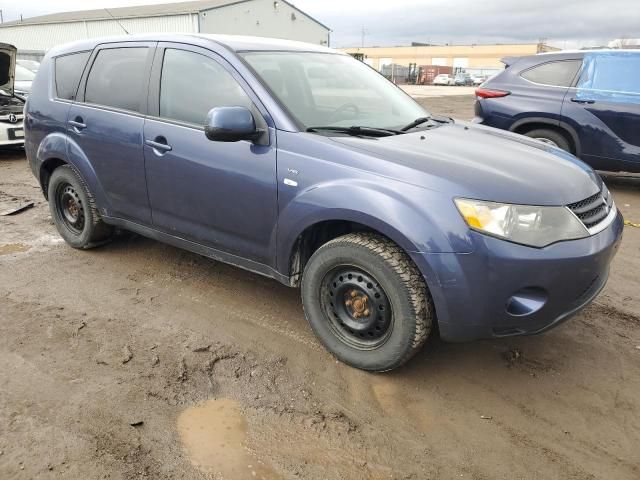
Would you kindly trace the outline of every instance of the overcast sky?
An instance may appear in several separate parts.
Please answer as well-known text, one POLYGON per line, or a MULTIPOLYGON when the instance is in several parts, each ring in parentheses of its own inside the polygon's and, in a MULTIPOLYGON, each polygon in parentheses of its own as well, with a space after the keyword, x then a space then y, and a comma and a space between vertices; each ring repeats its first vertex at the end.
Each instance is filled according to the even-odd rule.
MULTIPOLYGON (((615 38, 640 38, 640 0, 292 0, 294 4, 328 26, 333 30, 331 43, 333 47, 360 46, 362 39, 362 29, 365 28, 365 45, 406 45, 413 41, 437 43, 523 43, 536 42, 541 38, 546 38, 550 44, 563 48, 602 45, 615 38)), ((123 6, 147 3, 167 3, 162 0, 40 0, 0 0, 0 5, 5 21, 18 19, 20 14, 26 17, 61 11, 123 6)))

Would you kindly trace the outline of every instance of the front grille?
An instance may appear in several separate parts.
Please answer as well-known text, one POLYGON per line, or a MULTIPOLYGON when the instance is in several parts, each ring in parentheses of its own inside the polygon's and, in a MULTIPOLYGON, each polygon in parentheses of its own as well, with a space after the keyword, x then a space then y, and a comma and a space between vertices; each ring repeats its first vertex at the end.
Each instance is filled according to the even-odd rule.
POLYGON ((612 206, 613 202, 612 198, 607 188, 603 186, 603 190, 581 201, 566 206, 583 222, 583 223, 587 229, 595 227, 607 217, 612 206))

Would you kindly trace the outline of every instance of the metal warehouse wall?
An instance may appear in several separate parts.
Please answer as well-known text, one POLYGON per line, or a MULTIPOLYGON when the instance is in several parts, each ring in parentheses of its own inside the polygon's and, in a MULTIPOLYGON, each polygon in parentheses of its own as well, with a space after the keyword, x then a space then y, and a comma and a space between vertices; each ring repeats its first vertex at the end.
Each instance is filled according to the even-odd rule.
MULTIPOLYGON (((111 20, 90 21, 8 26, 0 28, 0 41, 15 45, 20 50, 36 50, 45 51, 56 45, 81 39, 112 35, 123 35, 123 31, 116 21, 111 20)), ((163 16, 123 19, 119 19, 120 24, 131 33, 164 32, 197 32, 197 25, 198 19, 196 14, 183 14, 181 15, 163 16)))
POLYGON ((317 44, 328 45, 329 39, 329 30, 307 16, 300 11, 283 2, 275 2, 271 0, 256 0, 249 2, 236 4, 217 9, 200 12, 200 33, 236 34, 251 35, 301 41, 317 44))

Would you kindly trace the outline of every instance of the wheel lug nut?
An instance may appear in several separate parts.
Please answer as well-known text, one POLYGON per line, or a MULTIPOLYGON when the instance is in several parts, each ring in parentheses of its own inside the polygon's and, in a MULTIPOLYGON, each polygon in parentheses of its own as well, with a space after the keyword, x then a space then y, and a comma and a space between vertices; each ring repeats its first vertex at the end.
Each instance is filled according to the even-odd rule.
POLYGON ((352 290, 350 295, 352 296, 350 297, 355 297, 357 296, 357 292, 354 290, 352 290))
POLYGON ((363 312, 364 316, 368 317, 370 313, 370 312, 368 309, 363 312))
POLYGON ((356 311, 353 315, 354 318, 358 318, 360 317, 360 313, 357 312, 356 311))
POLYGON ((352 301, 350 300, 348 300, 345 302, 346 306, 350 306, 352 305, 352 301))

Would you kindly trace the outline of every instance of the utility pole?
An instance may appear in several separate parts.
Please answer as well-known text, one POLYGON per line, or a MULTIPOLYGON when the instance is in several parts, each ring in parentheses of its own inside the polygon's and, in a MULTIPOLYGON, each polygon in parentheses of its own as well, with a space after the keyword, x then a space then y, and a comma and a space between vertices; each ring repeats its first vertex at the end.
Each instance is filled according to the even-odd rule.
POLYGON ((365 37, 368 33, 364 26, 363 25, 361 32, 361 47, 364 48, 365 44, 365 37))
POLYGON ((0 11, 0 23, 3 23, 3 12, 1 8, 0 11))

